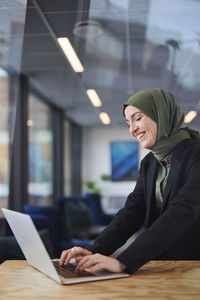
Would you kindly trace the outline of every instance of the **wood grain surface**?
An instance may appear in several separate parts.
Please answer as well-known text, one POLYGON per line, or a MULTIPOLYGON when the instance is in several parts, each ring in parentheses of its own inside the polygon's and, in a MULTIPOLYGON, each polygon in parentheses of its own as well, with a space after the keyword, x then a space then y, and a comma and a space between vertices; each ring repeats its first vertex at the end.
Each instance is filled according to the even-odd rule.
POLYGON ((0 265, 0 300, 9 299, 27 299, 73 299, 92 300, 99 299, 103 300, 114 299, 150 299, 154 300, 173 299, 180 299, 184 300, 189 299, 195 300, 200 298, 200 261, 151 261, 145 265, 133 275, 127 278, 118 279, 95 282, 77 284, 68 286, 63 286, 34 269, 25 261, 7 261, 0 265))

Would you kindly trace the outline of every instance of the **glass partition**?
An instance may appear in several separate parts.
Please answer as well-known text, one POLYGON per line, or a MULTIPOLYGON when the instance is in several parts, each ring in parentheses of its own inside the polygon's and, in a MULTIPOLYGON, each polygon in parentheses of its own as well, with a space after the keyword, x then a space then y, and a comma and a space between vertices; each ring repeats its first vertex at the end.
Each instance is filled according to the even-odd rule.
POLYGON ((52 155, 53 141, 52 118, 52 111, 50 106, 40 100, 39 98, 30 93, 28 101, 28 119, 27 123, 28 127, 28 155, 29 163, 28 161, 29 171, 28 193, 29 197, 29 204, 43 205, 47 205, 52 204, 53 184, 53 159, 52 155))
POLYGON ((8 207, 9 190, 10 170, 15 122, 15 117, 18 93, 18 84, 20 71, 22 51, 23 39, 27 0, 9 1, 11 0, 0 0, 0 78, 0 215, 2 215, 1 207, 8 207))

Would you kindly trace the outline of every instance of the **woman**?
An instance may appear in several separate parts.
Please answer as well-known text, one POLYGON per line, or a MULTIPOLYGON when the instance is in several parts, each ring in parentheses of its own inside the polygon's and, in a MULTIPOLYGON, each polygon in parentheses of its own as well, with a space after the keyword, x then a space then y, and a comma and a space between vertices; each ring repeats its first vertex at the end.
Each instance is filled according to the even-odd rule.
POLYGON ((68 263, 72 257, 77 257, 77 270, 87 269, 90 273, 103 269, 113 272, 125 271, 132 273, 148 261, 154 259, 200 259, 200 144, 198 132, 188 128, 181 128, 185 117, 171 94, 161 89, 150 89, 139 92, 131 97, 124 105, 123 113, 130 128, 130 133, 140 142, 141 146, 151 151, 142 161, 138 178, 134 191, 128 196, 125 206, 117 214, 113 221, 99 236, 88 250, 77 247, 64 251, 61 256, 60 261, 61 265, 68 263), (144 230, 135 241, 116 258, 109 257, 116 249, 123 245, 132 234, 138 231, 142 226, 144 230))

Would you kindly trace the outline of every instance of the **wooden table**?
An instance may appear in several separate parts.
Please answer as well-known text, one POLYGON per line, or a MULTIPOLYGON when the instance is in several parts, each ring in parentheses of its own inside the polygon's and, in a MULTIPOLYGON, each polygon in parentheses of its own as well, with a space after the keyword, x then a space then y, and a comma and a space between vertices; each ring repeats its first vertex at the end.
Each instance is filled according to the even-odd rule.
POLYGON ((20 300, 41 299, 69 299, 94 300, 99 299, 104 300, 115 299, 119 300, 130 299, 148 299, 157 300, 166 299, 170 300, 175 299, 193 299, 191 300, 200 299, 200 261, 151 261, 144 266, 133 275, 127 278, 103 281, 77 284, 68 286, 63 286, 54 281, 31 267, 26 261, 7 261, 0 265, 0 300, 6 299, 11 300, 20 299, 20 300))

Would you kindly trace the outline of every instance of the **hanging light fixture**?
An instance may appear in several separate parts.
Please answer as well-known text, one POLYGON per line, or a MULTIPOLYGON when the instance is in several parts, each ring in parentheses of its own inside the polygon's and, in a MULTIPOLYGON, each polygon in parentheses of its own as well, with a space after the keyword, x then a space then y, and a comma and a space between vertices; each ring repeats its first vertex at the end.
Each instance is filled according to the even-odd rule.
POLYGON ((93 105, 93 106, 98 107, 99 107, 103 104, 102 103, 97 93, 94 89, 88 89, 87 92, 87 94, 90 100, 93 105))
POLYGON ((99 115, 101 122, 106 125, 109 125, 111 122, 109 115, 105 112, 101 112, 99 115))
POLYGON ((72 67, 75 72, 83 72, 84 70, 84 69, 78 57, 69 40, 67 37, 58 37, 57 40, 64 53, 72 67))
POLYGON ((185 123, 189 123, 197 116, 197 112, 195 111, 190 111, 190 113, 189 111, 185 117, 184 122, 185 123))

